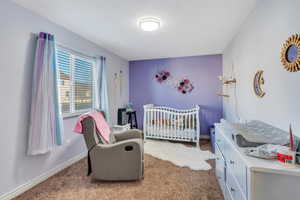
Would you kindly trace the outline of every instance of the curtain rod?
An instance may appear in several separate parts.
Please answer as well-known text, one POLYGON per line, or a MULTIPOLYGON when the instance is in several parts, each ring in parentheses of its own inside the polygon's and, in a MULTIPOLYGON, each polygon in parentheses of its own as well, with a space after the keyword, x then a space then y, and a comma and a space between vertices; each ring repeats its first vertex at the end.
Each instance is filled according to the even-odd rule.
POLYGON ((56 42, 56 45, 70 51, 83 56, 88 58, 97 59, 99 57, 101 56, 96 57, 98 56, 92 56, 81 52, 77 50, 71 48, 63 44, 56 42))

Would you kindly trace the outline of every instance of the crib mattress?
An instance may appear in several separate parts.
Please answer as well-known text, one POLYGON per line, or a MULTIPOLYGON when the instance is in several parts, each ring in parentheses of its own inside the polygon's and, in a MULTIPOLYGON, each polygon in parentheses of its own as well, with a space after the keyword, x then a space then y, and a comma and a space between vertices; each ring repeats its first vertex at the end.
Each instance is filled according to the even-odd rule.
POLYGON ((169 137, 187 138, 192 138, 196 137, 196 131, 193 129, 189 129, 179 130, 171 131, 173 130, 168 131, 161 129, 155 129, 155 127, 153 126, 148 126, 146 129, 146 136, 152 136, 169 137))

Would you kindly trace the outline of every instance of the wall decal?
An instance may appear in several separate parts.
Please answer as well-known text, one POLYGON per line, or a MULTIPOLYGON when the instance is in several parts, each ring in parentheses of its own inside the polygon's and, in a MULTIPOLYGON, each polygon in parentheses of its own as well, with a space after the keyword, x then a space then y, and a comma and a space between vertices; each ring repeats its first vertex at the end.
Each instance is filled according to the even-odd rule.
POLYGON ((194 86, 190 80, 186 78, 173 78, 175 77, 171 76, 171 73, 167 71, 161 70, 162 71, 158 71, 155 75, 155 80, 159 83, 163 83, 170 86, 174 88, 179 92, 183 94, 191 93, 194 88, 194 86))
POLYGON ((281 51, 281 61, 284 66, 285 69, 290 72, 295 72, 300 70, 300 34, 294 34, 286 40, 281 51))
POLYGON ((190 93, 194 88, 193 84, 191 83, 189 79, 181 79, 178 83, 176 87, 177 89, 177 91, 181 92, 183 94, 190 93))
POLYGON ((170 78, 170 73, 166 71, 159 71, 155 76, 155 77, 157 81, 157 82, 162 83, 166 81, 167 81, 168 78, 170 78))
POLYGON ((253 86, 254 91, 257 96, 257 97, 261 98, 265 96, 266 93, 262 90, 261 85, 263 85, 265 82, 263 76, 263 72, 265 71, 261 70, 258 70, 255 75, 254 77, 253 86))

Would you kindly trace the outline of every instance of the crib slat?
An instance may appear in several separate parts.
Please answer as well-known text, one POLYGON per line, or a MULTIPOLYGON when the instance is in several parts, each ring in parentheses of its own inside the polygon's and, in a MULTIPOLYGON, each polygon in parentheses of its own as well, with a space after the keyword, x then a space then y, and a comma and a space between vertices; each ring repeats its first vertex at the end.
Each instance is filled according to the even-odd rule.
POLYGON ((171 115, 169 111, 168 112, 168 120, 167 133, 167 138, 170 139, 171 123, 171 115))
POLYGON ((163 116, 164 116, 163 119, 164 120, 163 123, 163 128, 164 138, 166 138, 166 132, 167 124, 166 123, 167 115, 166 111, 164 111, 163 116))
POLYGON ((159 129, 158 131, 159 131, 158 133, 161 137, 162 135, 162 124, 160 123, 162 123, 161 119, 162 121, 162 116, 161 116, 163 111, 158 111, 159 124, 158 122, 159 127, 158 125, 159 129))
POLYGON ((161 119, 162 121, 162 112, 164 111, 158 111, 159 117, 159 134, 161 137, 162 133, 162 124, 160 123, 162 123, 161 119))
POLYGON ((155 119, 155 112, 153 108, 152 113, 153 126, 152 124, 153 129, 152 134, 151 132, 152 136, 154 136, 155 128, 155 122, 156 124, 155 119))
POLYGON ((175 117, 176 115, 176 136, 175 137, 177 141, 178 137, 178 134, 179 130, 178 132, 179 128, 179 122, 178 124, 179 120, 179 116, 177 112, 176 113, 175 117))
POLYGON ((178 130, 177 139, 179 139, 180 141, 181 137, 181 123, 182 121, 181 116, 182 118, 181 113, 178 113, 178 130))
MULTIPOLYGON (((189 117, 189 129, 192 130, 192 114, 190 114, 189 117)), ((191 130, 188 135, 190 141, 190 136, 191 130)))
POLYGON ((185 125, 185 113, 182 113, 182 126, 181 130, 182 129, 181 137, 184 141, 185 138, 185 134, 184 136, 185 132, 184 133, 185 125))
POLYGON ((147 119, 146 126, 147 124, 146 131, 146 136, 145 134, 146 138, 149 134, 150 129, 149 131, 150 125, 149 121, 150 119, 150 113, 148 108, 146 112, 147 114, 147 119))
POLYGON ((158 110, 154 109, 154 119, 155 125, 154 134, 156 137, 157 133, 157 128, 158 130, 157 125, 157 111, 158 110))
POLYGON ((179 124, 177 125, 179 125, 178 134, 178 138, 180 141, 181 137, 182 131, 181 133, 182 129, 181 131, 182 127, 182 115, 180 112, 178 115, 179 121, 178 119, 179 124))
POLYGON ((155 127, 154 114, 154 110, 151 111, 152 117, 151 115, 152 123, 151 121, 152 124, 152 128, 151 135, 152 137, 154 135, 155 127))
POLYGON ((185 138, 184 134, 185 122, 185 113, 182 113, 182 117, 181 122, 182 120, 181 127, 181 131, 182 129, 181 135, 181 139, 184 140, 185 138))
POLYGON ((187 124, 186 117, 186 113, 184 113, 183 116, 183 125, 182 130, 183 128, 183 134, 182 135, 184 136, 182 136, 185 141, 186 137, 186 122, 187 124))
POLYGON ((172 133, 172 138, 176 138, 176 127, 177 125, 176 120, 176 116, 173 112, 173 121, 174 125, 173 129, 174 129, 172 133))
POLYGON ((189 139, 192 140, 192 134, 194 130, 194 115, 195 114, 191 113, 191 130, 192 130, 189 135, 189 139))
POLYGON ((159 117, 160 111, 158 110, 156 110, 157 124, 156 129, 157 127, 156 132, 156 136, 160 136, 160 132, 159 134, 160 129, 158 128, 160 128, 160 124, 159 117))
POLYGON ((166 124, 165 130, 165 134, 167 139, 168 139, 168 135, 169 121, 169 114, 167 110, 166 113, 166 120, 165 118, 166 122, 165 126, 166 124))
POLYGON ((186 116, 186 120, 185 123, 186 121, 185 128, 185 139, 188 140, 188 135, 189 129, 188 128, 189 120, 189 116, 187 112, 186 116))
POLYGON ((175 134, 175 138, 177 141, 178 131, 178 115, 176 111, 175 119, 176 117, 175 123, 176 121, 176 128, 175 126, 176 133, 175 134))
POLYGON ((192 128, 193 131, 191 131, 190 134, 190 138, 191 140, 193 136, 192 135, 192 134, 194 130, 194 118, 194 114, 192 114, 192 128))
POLYGON ((156 112, 156 133, 155 131, 156 136, 157 136, 161 135, 159 133, 159 125, 160 127, 159 120, 159 110, 154 111, 156 112))
POLYGON ((185 112, 184 115, 183 120, 184 118, 183 123, 183 139, 186 140, 187 138, 187 134, 186 136, 187 132, 187 115, 185 112))
POLYGON ((173 126, 172 119, 172 115, 170 110, 169 113, 169 123, 168 132, 168 136, 169 140, 171 138, 172 124, 173 126))
POLYGON ((146 115, 146 109, 144 109, 144 112, 143 125, 144 138, 145 140, 146 128, 146 120, 147 122, 146 115))
POLYGON ((156 133, 155 131, 156 136, 159 136, 159 110, 155 110, 156 116, 156 133))
POLYGON ((160 133, 159 133, 163 139, 163 114, 164 110, 160 110, 162 111, 159 111, 160 119, 160 131, 159 129, 160 133))
POLYGON ((160 136, 161 134, 161 123, 160 119, 161 111, 157 110, 158 126, 157 134, 160 136))
POLYGON ((191 141, 191 135, 190 137, 191 132, 192 122, 192 114, 190 111, 188 117, 189 118, 188 121, 189 126, 188 124, 187 140, 190 141, 191 141))
POLYGON ((149 115, 148 117, 149 113, 149 109, 144 107, 144 111, 146 114, 146 121, 144 118, 145 122, 145 123, 144 127, 145 125, 144 130, 145 128, 144 135, 144 139, 146 139, 148 135, 149 131, 149 125, 148 120, 149 122, 149 115))
POLYGON ((189 128, 190 130, 192 126, 191 125, 191 114, 189 114, 189 128))
POLYGON ((149 119, 148 117, 148 123, 147 136, 149 136, 151 132, 151 111, 149 110, 147 111, 149 119))
POLYGON ((176 120, 176 116, 174 112, 173 114, 173 132, 170 134, 172 134, 171 137, 174 138, 176 137, 176 125, 177 127, 176 120))
POLYGON ((171 120, 170 116, 171 118, 170 113, 168 110, 168 119, 167 132, 167 137, 169 140, 169 136, 171 135, 169 135, 171 126, 171 120))
POLYGON ((192 113, 190 113, 190 130, 191 130, 188 135, 189 139, 190 141, 191 139, 190 133, 191 133, 193 129, 192 122, 192 113))
POLYGON ((200 115, 200 108, 198 104, 196 107, 197 112, 196 113, 196 138, 197 142, 196 140, 197 147, 200 147, 200 140, 199 142, 200 138, 200 130, 201 132, 200 127, 200 118, 199 113, 200 115))
POLYGON ((172 124, 173 122, 172 128, 171 137, 174 138, 175 138, 176 134, 176 121, 174 113, 172 113, 172 124))
POLYGON ((150 112, 151 126, 151 130, 149 136, 152 136, 153 134, 154 128, 154 124, 153 121, 154 123, 153 119, 154 121, 153 116, 153 111, 151 108, 150 112))

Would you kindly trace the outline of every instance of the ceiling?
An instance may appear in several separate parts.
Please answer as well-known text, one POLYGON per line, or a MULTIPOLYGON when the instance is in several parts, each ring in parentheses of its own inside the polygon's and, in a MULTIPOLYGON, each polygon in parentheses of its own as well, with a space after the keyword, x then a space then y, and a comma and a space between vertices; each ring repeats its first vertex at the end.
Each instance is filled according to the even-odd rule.
POLYGON ((215 54, 221 53, 236 33, 239 27, 254 7, 257 0, 147 0, 60 0, 12 0, 22 6, 29 9, 70 30, 120 56, 128 60, 132 60, 173 57, 215 54), (137 19, 144 16, 154 16, 162 19, 162 28, 155 32, 143 32, 137 26, 137 19))

